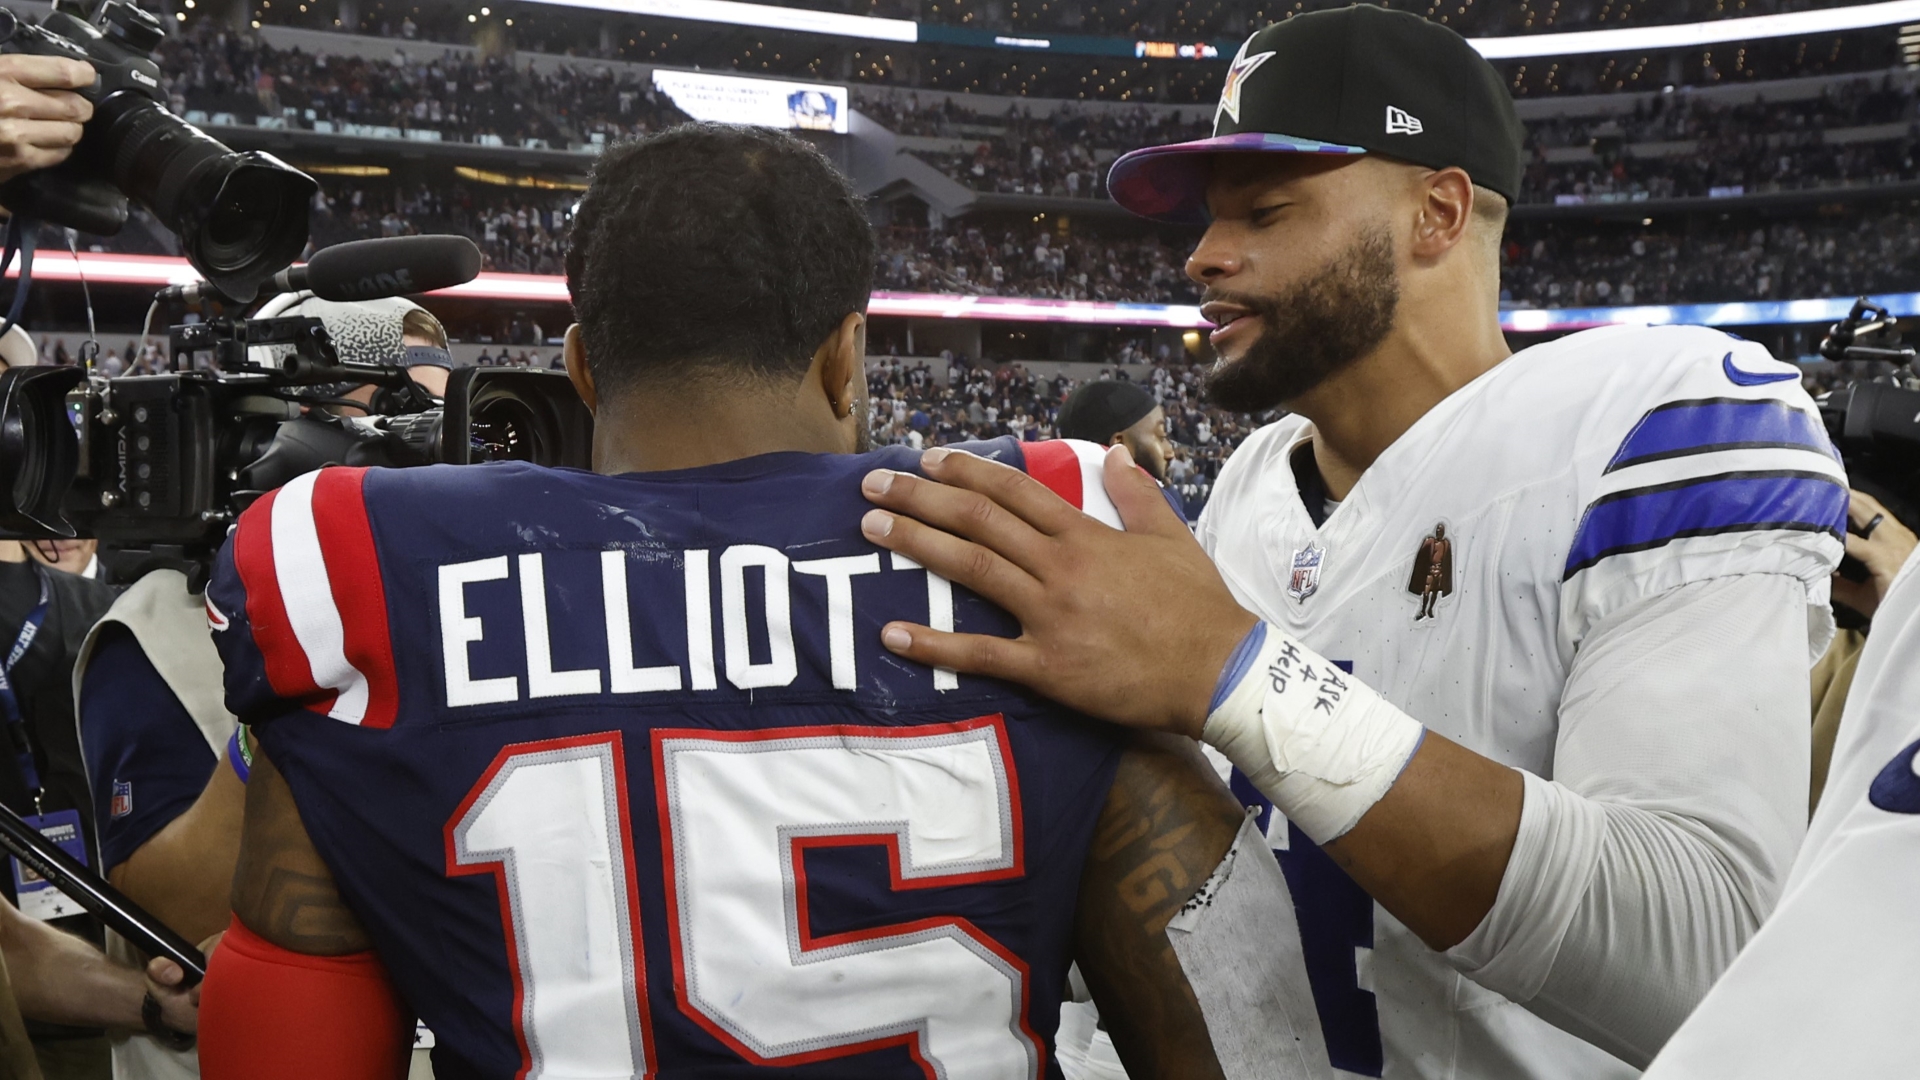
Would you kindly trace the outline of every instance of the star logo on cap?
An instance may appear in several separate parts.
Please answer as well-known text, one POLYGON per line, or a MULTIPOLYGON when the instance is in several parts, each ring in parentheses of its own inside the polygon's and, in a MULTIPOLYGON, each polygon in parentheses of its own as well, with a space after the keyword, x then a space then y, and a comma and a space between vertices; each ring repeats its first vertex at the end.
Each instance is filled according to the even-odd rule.
POLYGON ((1233 122, 1240 123, 1241 93, 1247 79, 1276 53, 1272 51, 1247 56, 1247 47, 1251 42, 1251 37, 1240 49, 1228 71, 1219 103, 1216 110, 1215 125, 1219 124, 1219 115, 1223 110, 1233 122))

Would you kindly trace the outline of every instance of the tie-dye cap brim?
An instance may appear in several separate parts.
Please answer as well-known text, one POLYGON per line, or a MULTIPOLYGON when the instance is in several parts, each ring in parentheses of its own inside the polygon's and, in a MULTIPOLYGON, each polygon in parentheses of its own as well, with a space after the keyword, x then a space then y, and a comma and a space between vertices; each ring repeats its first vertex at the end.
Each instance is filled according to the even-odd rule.
POLYGON ((1275 153, 1361 155, 1368 152, 1365 148, 1263 132, 1242 132, 1186 142, 1138 149, 1121 156, 1110 169, 1107 185, 1109 194, 1121 206, 1139 216, 1168 223, 1203 225, 1209 221, 1205 198, 1214 155, 1225 153, 1275 153))

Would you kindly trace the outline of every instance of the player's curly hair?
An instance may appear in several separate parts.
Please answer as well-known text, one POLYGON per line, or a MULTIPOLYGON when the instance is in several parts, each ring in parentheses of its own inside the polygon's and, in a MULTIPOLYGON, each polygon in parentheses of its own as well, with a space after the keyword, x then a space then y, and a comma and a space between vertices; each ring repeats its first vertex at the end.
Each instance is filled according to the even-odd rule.
POLYGON ((597 163, 574 222, 565 269, 590 369, 603 394, 690 377, 794 377, 807 370, 814 352, 848 314, 867 310, 876 244, 859 196, 819 150, 797 137, 764 129, 693 123, 608 148, 597 163))

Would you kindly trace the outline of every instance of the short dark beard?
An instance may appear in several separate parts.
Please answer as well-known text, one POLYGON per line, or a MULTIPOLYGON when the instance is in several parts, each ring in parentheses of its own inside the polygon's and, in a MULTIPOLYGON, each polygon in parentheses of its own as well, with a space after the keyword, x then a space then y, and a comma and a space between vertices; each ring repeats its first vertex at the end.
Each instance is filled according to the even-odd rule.
POLYGON ((1383 225, 1364 231, 1349 247, 1316 272, 1277 297, 1265 298, 1208 289, 1205 299, 1242 305, 1265 326, 1239 360, 1218 359, 1202 387, 1209 402, 1228 411, 1248 413, 1264 412, 1299 397, 1378 347, 1394 324, 1399 296, 1392 237, 1383 225))

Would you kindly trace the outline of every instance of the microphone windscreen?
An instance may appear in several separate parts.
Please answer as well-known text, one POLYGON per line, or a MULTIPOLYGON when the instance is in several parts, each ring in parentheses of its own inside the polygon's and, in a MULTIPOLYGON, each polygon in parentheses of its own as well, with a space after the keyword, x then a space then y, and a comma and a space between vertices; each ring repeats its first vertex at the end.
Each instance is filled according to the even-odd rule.
POLYGON ((465 236, 422 235, 352 241, 318 250, 305 267, 305 287, 323 300, 352 301, 422 293, 471 282, 480 272, 482 259, 479 248, 465 236))

